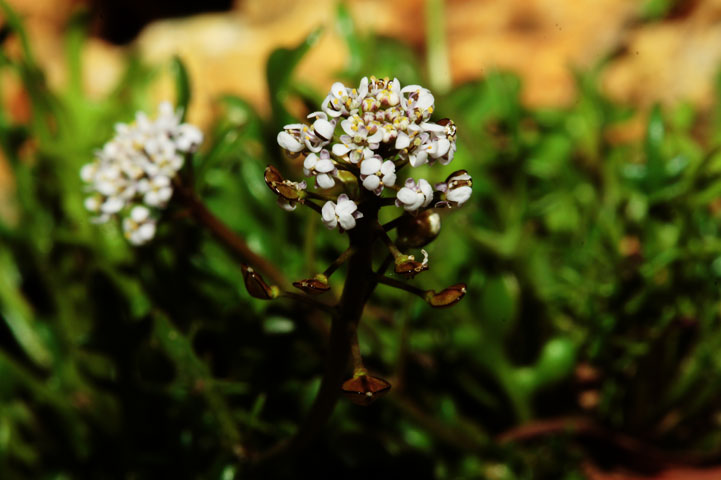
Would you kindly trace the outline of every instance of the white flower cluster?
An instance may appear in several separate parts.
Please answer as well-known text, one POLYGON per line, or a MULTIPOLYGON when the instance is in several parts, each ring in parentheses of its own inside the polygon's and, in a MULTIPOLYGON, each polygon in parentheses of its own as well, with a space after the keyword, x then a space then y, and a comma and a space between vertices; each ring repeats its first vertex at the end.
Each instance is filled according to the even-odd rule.
MULTIPOLYGON (((470 197, 470 177, 462 186, 467 188, 463 195, 446 193, 454 188, 444 184, 437 184, 436 193, 430 183, 424 179, 414 180, 410 177, 401 188, 396 186, 397 170, 406 165, 416 167, 437 162, 444 166, 452 161, 456 150, 456 130, 453 121, 444 119, 434 123, 430 121, 434 108, 434 98, 429 90, 418 85, 401 86, 399 81, 364 77, 357 88, 349 88, 339 82, 334 84, 322 104, 322 110, 307 116, 313 123, 309 125, 301 123, 286 125, 277 137, 278 144, 292 155, 304 154, 304 175, 316 178, 316 188, 331 189, 339 180, 339 170, 345 170, 353 173, 364 188, 379 197, 386 188, 396 191, 396 205, 413 214, 430 206, 435 197, 443 198, 438 206, 459 207, 470 197)), ((355 227, 355 220, 343 223, 340 219, 348 216, 331 215, 341 204, 339 196, 337 205, 329 200, 323 208, 323 222, 332 229, 340 223, 344 230, 355 227)), ((357 208, 356 203, 346 197, 344 203, 351 202, 357 208)))
POLYGON ((132 124, 115 124, 116 136, 97 152, 94 161, 82 167, 80 174, 83 181, 87 183, 88 196, 85 201, 85 207, 96 215, 94 222, 103 223, 116 216, 121 217, 125 236, 134 246, 143 244, 154 238, 156 219, 153 212, 166 206, 173 193, 172 180, 183 165, 186 155, 196 150, 203 138, 201 131, 193 125, 180 122, 181 113, 175 111, 169 102, 159 104, 157 117, 151 121, 143 112, 138 112, 132 124))

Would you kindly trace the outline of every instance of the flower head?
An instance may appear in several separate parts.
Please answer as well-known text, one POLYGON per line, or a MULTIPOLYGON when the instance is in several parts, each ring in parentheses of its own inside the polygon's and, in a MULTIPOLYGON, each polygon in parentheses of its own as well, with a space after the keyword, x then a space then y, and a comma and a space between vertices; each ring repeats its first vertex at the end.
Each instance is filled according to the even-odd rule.
POLYGON ((183 165, 186 155, 195 151, 202 141, 202 132, 195 126, 180 122, 180 112, 175 111, 169 102, 159 104, 157 117, 152 121, 143 112, 138 112, 132 124, 115 124, 116 136, 97 151, 95 161, 82 167, 79 175, 87 185, 88 196, 85 201, 85 208, 98 215, 93 221, 103 223, 116 216, 121 217, 125 235, 131 243, 137 245, 145 243, 154 237, 155 229, 153 210, 165 208, 173 193, 172 180, 183 165))
MULTIPOLYGON (((414 215, 433 206, 434 191, 430 183, 424 179, 409 178, 399 190, 396 186, 398 170, 404 166, 416 167, 438 163, 445 165, 452 161, 456 150, 456 126, 450 119, 432 120, 436 101, 430 90, 419 85, 402 86, 397 79, 371 77, 362 78, 357 88, 349 87, 339 82, 334 83, 321 105, 321 110, 307 115, 308 123, 287 124, 277 136, 279 146, 292 156, 303 156, 303 175, 315 178, 316 189, 328 190, 339 185, 345 190, 344 196, 327 199, 329 193, 304 192, 310 207, 321 210, 324 223, 330 228, 335 228, 340 221, 341 230, 347 230, 355 225, 353 214, 344 214, 341 205, 353 205, 353 212, 357 211, 359 204, 374 198, 369 192, 380 198, 389 187, 395 190, 395 205, 414 215), (328 199, 322 209, 311 200, 328 199)), ((459 206, 467 199, 468 190, 456 181, 453 188, 441 187, 439 206, 459 206)), ((281 206, 288 210, 295 208, 295 200, 286 197, 281 206)), ((379 205, 389 205, 388 199, 379 201, 379 205)))

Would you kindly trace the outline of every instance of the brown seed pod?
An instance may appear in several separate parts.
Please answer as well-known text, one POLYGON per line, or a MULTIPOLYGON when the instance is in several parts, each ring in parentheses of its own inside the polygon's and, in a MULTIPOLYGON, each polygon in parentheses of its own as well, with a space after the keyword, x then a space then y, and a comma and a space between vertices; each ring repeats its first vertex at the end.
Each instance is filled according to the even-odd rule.
POLYGON ((377 399, 386 394, 391 389, 391 384, 383 379, 362 373, 354 375, 354 377, 344 382, 341 389, 344 396, 357 405, 368 406, 377 399))
POLYGON ((441 224, 440 214, 432 210, 425 210, 416 216, 410 215, 404 215, 402 220, 397 227, 398 237, 396 243, 399 248, 404 251, 413 248, 419 248, 425 246, 436 238, 440 232, 441 224))
POLYGON ((395 273, 409 279, 414 278, 418 274, 424 271, 428 270, 428 262, 421 262, 414 260, 412 257, 405 260, 395 263, 395 273))
POLYGON ((297 201, 302 202, 303 198, 301 192, 303 191, 299 184, 285 179, 276 167, 271 165, 267 166, 264 174, 264 178, 267 185, 274 193, 289 201, 297 201))
POLYGON ((316 277, 293 282, 293 286, 303 291, 309 295, 318 295, 326 292, 331 288, 328 284, 327 278, 323 275, 317 275, 316 277))
POLYGON ((446 288, 440 292, 437 293, 433 291, 426 292, 426 300, 433 308, 443 308, 452 306, 459 302, 463 298, 467 291, 466 285, 462 283, 459 283, 446 288))
POLYGON ((245 286, 248 292, 252 297, 264 300, 270 300, 278 297, 280 292, 277 286, 269 286, 264 280, 260 274, 255 271, 252 267, 246 265, 242 265, 242 269, 245 286))

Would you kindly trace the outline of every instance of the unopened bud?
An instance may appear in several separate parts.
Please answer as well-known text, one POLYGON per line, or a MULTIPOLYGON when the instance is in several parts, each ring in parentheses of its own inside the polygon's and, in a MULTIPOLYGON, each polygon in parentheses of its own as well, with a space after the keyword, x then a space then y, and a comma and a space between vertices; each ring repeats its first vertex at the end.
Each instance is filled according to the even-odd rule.
POLYGON ((441 224, 440 214, 431 210, 426 210, 415 216, 409 215, 404 215, 403 219, 397 228, 398 236, 396 243, 401 250, 406 250, 410 248, 419 248, 425 246, 436 238, 440 232, 441 224))
POLYGON ((255 271, 252 267, 246 265, 242 265, 242 269, 245 285, 248 292, 252 297, 264 300, 269 300, 277 298, 280 293, 278 286, 269 286, 263 279, 260 274, 255 271))
POLYGON ((428 291, 426 293, 426 300, 433 308, 440 308, 449 307, 459 302, 467 292, 467 288, 465 284, 462 283, 456 284, 446 288, 440 292, 428 291))
POLYGON ((472 193, 472 177, 464 170, 459 170, 449 175, 445 182, 436 184, 435 189, 441 193, 442 201, 436 203, 435 207, 440 208, 454 208, 459 207, 468 201, 472 193))
POLYGON ((328 291, 330 287, 326 276, 322 274, 317 274, 314 278, 301 280, 299 281, 293 282, 293 286, 303 291, 307 294, 312 295, 318 295, 328 291))
POLYGON ((342 392, 344 396, 357 405, 368 406, 377 399, 386 394, 391 389, 391 384, 385 380, 380 378, 367 375, 364 370, 355 374, 354 377, 343 383, 342 388, 342 392))

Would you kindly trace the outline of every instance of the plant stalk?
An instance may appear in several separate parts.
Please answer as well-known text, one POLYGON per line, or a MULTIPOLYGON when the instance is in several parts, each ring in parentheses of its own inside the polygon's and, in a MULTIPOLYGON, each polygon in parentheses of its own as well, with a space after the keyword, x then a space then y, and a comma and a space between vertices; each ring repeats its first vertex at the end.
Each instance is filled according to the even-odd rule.
POLYGON ((369 202, 363 206, 364 219, 358 222, 356 227, 348 232, 351 247, 355 252, 348 261, 347 275, 337 313, 332 319, 328 349, 325 361, 325 369, 320 388, 308 415, 295 436, 260 455, 255 460, 256 467, 267 466, 269 460, 280 456, 294 455, 300 452, 313 441, 331 416, 341 392, 341 385, 347 374, 354 336, 367 299, 375 286, 376 276, 372 269, 372 247, 376 232, 378 204, 369 202))

